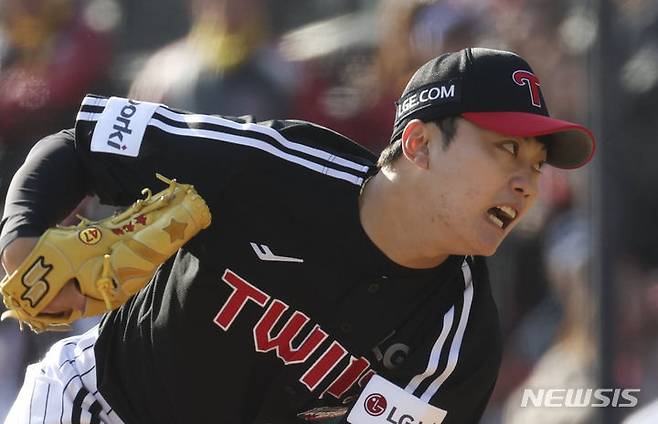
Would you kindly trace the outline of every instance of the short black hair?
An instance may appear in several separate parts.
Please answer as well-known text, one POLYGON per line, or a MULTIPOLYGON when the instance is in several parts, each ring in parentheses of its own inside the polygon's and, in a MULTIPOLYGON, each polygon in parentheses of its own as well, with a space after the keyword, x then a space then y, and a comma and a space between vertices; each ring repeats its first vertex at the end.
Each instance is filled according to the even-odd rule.
MULTIPOLYGON (((450 115, 452 116, 443 117, 436 120, 424 121, 435 123, 441 131, 443 138, 443 146, 444 150, 448 148, 456 133, 456 122, 460 115, 450 115)), ((400 137, 386 147, 381 153, 377 162, 377 167, 382 168, 389 166, 402 155, 401 138, 400 137)), ((410 120, 414 118, 409 118, 410 120)))

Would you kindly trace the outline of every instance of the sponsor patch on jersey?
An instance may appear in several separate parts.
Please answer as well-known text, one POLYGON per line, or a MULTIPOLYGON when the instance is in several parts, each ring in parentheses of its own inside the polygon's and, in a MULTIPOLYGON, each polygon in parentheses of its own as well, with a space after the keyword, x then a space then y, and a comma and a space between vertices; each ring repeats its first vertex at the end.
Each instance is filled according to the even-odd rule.
POLYGON ((108 101, 96 125, 91 142, 91 152, 97 152, 112 153, 132 157, 138 157, 142 141, 147 125, 155 111, 160 105, 148 102, 140 102, 123 98, 111 97, 108 101))
POLYGON ((398 424, 437 424, 442 423, 448 412, 429 404, 428 404, 378 375, 373 375, 355 403, 353 408, 348 416, 347 421, 352 424, 385 424, 389 423, 398 424))

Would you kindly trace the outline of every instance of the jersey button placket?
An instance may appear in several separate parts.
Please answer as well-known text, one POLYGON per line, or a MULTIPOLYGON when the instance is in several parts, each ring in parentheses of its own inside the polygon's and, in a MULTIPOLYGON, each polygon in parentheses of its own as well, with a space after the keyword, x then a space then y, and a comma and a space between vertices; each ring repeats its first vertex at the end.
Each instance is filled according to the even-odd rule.
POLYGON ((383 282, 389 277, 383 274, 380 278, 381 281, 371 281, 367 288, 367 292, 372 295, 376 294, 380 291, 382 282, 383 282))

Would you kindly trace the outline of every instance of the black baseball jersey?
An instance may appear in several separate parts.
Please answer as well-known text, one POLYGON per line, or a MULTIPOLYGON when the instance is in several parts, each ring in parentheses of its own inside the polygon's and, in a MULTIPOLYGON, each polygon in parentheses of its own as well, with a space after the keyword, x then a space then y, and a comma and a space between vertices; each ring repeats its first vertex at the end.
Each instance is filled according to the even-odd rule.
MULTIPOLYGON (((149 284, 122 307, 104 316, 95 350, 99 391, 126 423, 298 423, 297 414, 318 406, 349 405, 374 372, 419 398, 446 411, 445 423, 477 423, 495 384, 501 353, 499 325, 484 258, 453 256, 434 269, 410 269, 392 262, 371 242, 360 224, 358 200, 363 183, 376 171, 373 154, 332 130, 301 121, 273 121, 254 123, 249 120, 188 113, 151 103, 87 96, 78 114, 75 132, 63 132, 46 141, 69 151, 70 168, 77 174, 76 190, 97 193, 104 203, 125 205, 137 198, 142 187, 160 190, 155 172, 195 186, 212 211, 212 225, 186 244, 172 259, 163 264, 149 284)), ((13 234, 29 234, 29 226, 23 222, 13 234)))

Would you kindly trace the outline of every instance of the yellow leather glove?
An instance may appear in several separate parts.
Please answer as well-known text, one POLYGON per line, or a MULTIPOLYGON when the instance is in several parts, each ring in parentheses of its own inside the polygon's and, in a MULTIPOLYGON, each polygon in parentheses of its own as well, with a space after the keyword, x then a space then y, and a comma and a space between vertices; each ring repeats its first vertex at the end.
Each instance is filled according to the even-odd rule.
POLYGON ((205 202, 191 185, 177 183, 158 174, 158 178, 168 184, 168 188, 154 195, 147 188, 142 191, 146 198, 138 200, 130 207, 117 215, 95 222, 84 219, 76 226, 51 228, 42 235, 33 250, 17 269, 0 282, 0 291, 8 310, 2 314, 2 319, 10 317, 27 324, 34 332, 68 330, 72 322, 80 318, 100 314, 117 308, 148 283, 159 266, 169 258, 184 244, 211 223, 211 214, 205 202), (61 314, 48 314, 41 312, 56 296, 64 285, 72 279, 76 280, 82 294, 87 297, 86 306, 83 312, 76 310, 61 314))

